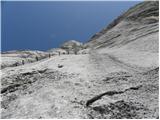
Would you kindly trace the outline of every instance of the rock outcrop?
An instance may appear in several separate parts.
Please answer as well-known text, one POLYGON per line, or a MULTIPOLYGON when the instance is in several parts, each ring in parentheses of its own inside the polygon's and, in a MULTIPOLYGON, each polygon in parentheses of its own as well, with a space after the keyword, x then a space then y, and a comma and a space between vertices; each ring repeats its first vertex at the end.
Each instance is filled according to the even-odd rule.
POLYGON ((61 48, 67 51, 68 54, 73 53, 77 54, 78 52, 79 51, 83 49, 83 44, 82 43, 75 40, 70 40, 66 42, 61 45, 61 48))
POLYGON ((82 43, 75 40, 70 40, 66 42, 64 42, 61 46, 61 48, 66 49, 72 48, 76 45, 77 46, 82 47, 83 44, 82 43))

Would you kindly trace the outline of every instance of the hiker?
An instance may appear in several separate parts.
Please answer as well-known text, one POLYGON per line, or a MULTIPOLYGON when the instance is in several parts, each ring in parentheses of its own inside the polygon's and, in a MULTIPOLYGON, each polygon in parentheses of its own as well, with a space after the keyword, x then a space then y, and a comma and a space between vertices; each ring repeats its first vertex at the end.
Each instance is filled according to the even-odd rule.
POLYGON ((58 52, 59 54, 60 57, 60 51, 58 52))
POLYGON ((13 65, 18 66, 18 62, 17 62, 13 65))
POLYGON ((49 55, 49 59, 51 57, 50 53, 49 55))
POLYGON ((25 64, 23 59, 22 62, 23 66, 25 64))
POLYGON ((69 54, 69 50, 68 49, 67 54, 69 54))
POLYGON ((38 62, 38 57, 36 55, 36 59, 38 62))

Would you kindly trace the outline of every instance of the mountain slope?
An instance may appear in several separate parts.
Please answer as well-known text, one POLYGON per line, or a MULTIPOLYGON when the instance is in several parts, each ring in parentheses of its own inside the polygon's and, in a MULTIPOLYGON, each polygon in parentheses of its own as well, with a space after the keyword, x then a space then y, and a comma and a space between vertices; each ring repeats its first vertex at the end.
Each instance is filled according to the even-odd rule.
MULTIPOLYGON (((143 2, 133 7, 128 11, 113 22, 104 30, 97 34, 88 42, 84 48, 88 47, 88 49, 83 49, 76 54, 66 54, 64 49, 60 48, 56 49, 52 49, 45 53, 52 55, 45 59, 33 63, 10 67, 0 70, 2 71, 1 82, 1 94, 2 98, 1 105, 2 112, 1 113, 1 118, 5 119, 6 118, 46 118, 50 119, 57 118, 61 118, 100 119, 138 119, 159 118, 159 85, 158 83, 159 79, 158 48, 158 33, 157 8, 158 2, 143 2)), ((11 61, 14 56, 10 56, 8 61, 11 61)), ((19 52, 20 56, 24 54, 23 52, 19 52)), ((69 46, 71 45, 69 41, 69 46)))
POLYGON ((144 50, 156 52, 158 52, 158 32, 159 6, 159 2, 157 1, 152 2, 150 1, 145 1, 147 2, 143 2, 131 8, 126 12, 120 16, 116 19, 104 29, 98 33, 95 34, 86 45, 95 48, 101 48, 105 47, 109 48, 118 47, 123 47, 127 45, 128 45, 132 47, 131 49, 144 50), (152 37, 152 41, 151 39, 152 37))
POLYGON ((36 58, 39 60, 47 58, 49 55, 49 53, 41 51, 26 50, 22 51, 15 50, 11 51, 3 52, 1 55, 1 60, 2 58, 1 65, 1 69, 8 67, 13 67, 21 65, 28 63, 31 63, 37 61, 36 58))
POLYGON ((123 14, 116 19, 104 29, 98 33, 94 35, 86 45, 90 48, 95 49, 101 53, 105 53, 110 54, 120 60, 133 66, 152 68, 159 66, 158 61, 159 52, 158 54, 159 45, 159 41, 158 37, 159 29, 158 24, 159 26, 159 2, 157 1, 145 1, 131 8, 123 14))

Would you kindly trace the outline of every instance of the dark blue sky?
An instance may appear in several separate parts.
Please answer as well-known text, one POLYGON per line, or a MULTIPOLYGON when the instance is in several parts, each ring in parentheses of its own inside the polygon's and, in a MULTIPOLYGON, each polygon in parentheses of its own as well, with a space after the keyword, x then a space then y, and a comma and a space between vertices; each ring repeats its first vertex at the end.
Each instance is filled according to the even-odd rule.
POLYGON ((78 41, 85 42, 89 40, 91 36, 98 32, 103 28, 107 26, 110 22, 129 8, 140 2, 137 1, 131 2, 128 1, 124 2, 121 1, 119 2, 102 1, 104 2, 89 2, 85 1, 81 2, 57 2, 52 1, 48 2, 33 1, 27 2, 21 1, 12 1, 5 2, 7 1, 1 3, 2 13, 2 51, 13 50, 22 50, 26 49, 39 50, 47 50, 51 48, 57 47, 65 41, 73 39, 78 41))

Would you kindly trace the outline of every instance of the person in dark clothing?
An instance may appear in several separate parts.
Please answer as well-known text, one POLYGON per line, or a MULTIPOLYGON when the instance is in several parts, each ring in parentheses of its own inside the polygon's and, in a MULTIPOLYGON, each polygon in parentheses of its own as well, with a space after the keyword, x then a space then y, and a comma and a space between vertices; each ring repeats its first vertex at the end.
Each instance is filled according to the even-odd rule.
POLYGON ((13 65, 18 66, 18 62, 17 62, 13 65))
POLYGON ((23 59, 22 62, 23 66, 25 64, 23 59))
POLYGON ((36 59, 38 62, 38 57, 36 55, 36 59))

